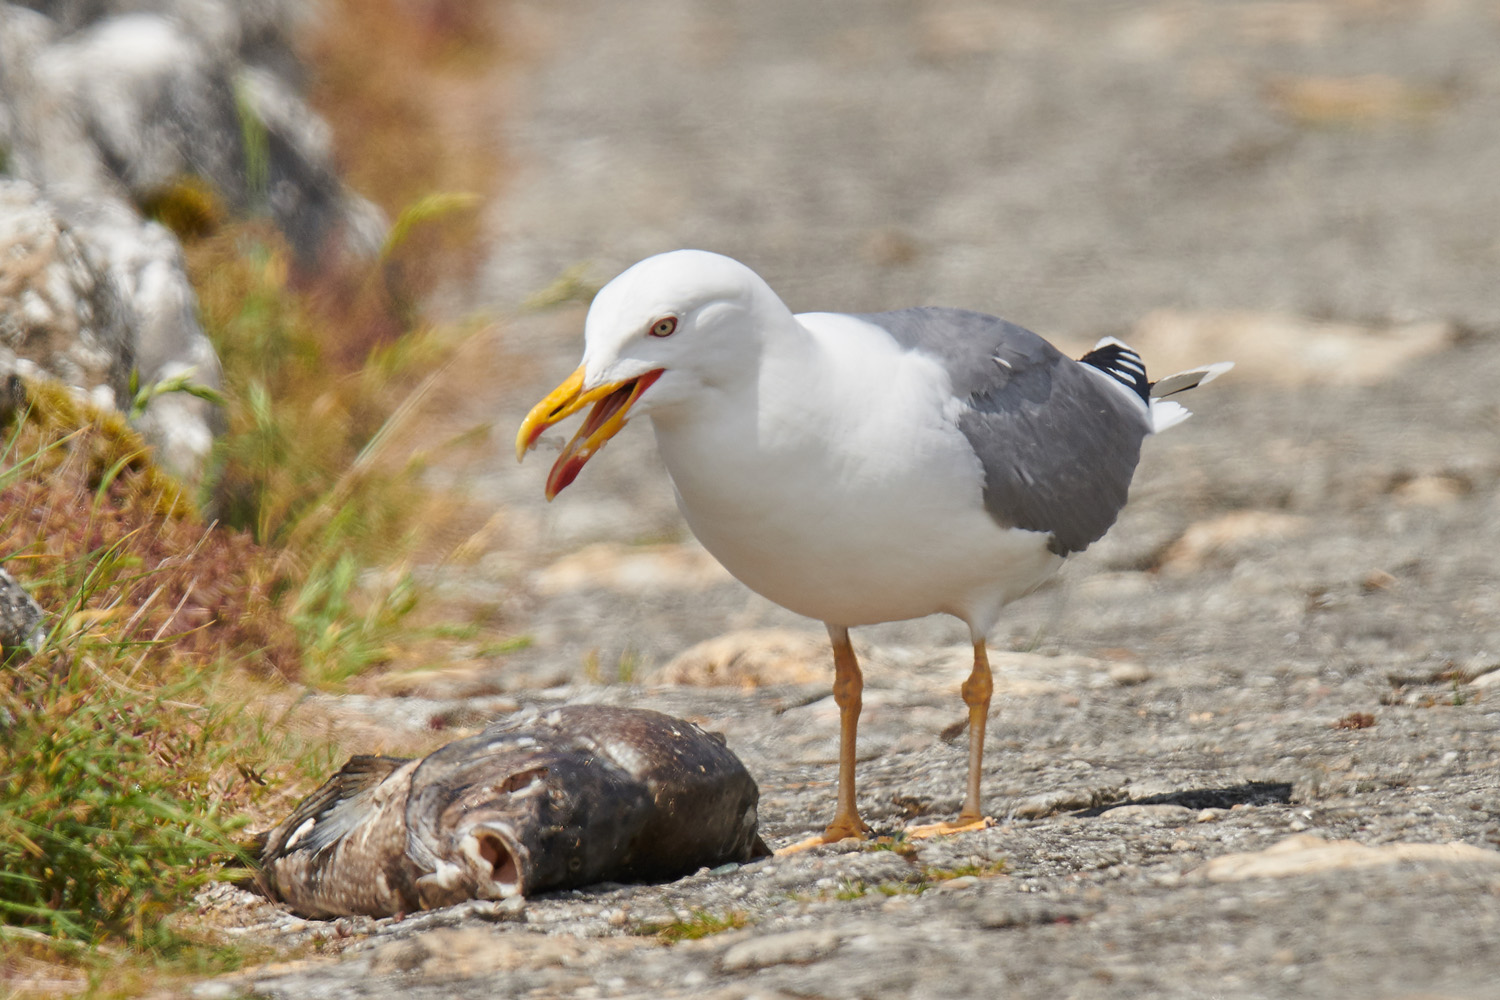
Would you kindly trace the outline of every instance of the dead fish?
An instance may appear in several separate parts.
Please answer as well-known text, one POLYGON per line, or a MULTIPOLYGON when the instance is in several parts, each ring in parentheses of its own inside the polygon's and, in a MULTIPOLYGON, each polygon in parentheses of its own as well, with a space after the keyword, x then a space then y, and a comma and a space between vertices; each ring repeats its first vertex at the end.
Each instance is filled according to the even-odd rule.
POLYGON ((264 837, 258 881, 265 893, 303 916, 394 915, 475 899, 500 899, 604 881, 648 881, 674 877, 704 867, 770 854, 757 832, 758 787, 720 735, 656 711, 575 704, 494 722, 478 735, 449 744, 421 760, 357 755, 264 837))

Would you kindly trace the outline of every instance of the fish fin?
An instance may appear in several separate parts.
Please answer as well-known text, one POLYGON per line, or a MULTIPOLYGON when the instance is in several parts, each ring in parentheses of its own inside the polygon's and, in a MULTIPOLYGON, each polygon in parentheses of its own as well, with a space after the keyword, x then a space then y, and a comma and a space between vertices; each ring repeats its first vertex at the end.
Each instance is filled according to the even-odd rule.
POLYGON ((339 772, 331 780, 340 782, 343 798, 348 798, 382 781, 402 765, 410 762, 411 758, 401 758, 376 755, 355 755, 350 758, 339 772))
POLYGON ((342 809, 352 800, 377 786, 410 759, 368 755, 357 755, 350 758, 343 768, 302 801, 288 818, 267 834, 261 835, 260 861, 264 864, 295 851, 318 851, 337 840, 362 817, 360 811, 342 809))

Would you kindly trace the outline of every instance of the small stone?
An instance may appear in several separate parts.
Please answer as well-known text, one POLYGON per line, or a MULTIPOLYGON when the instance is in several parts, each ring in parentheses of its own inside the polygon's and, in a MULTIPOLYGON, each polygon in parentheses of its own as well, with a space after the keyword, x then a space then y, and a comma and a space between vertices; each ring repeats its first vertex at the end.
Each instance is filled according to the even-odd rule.
POLYGON ((4 569, 0 569, 0 653, 8 654, 12 649, 25 649, 35 654, 40 648, 45 634, 44 624, 45 614, 22 586, 13 579, 4 569))
POLYGON ((517 895, 492 904, 490 908, 490 912, 494 919, 512 919, 524 912, 528 903, 524 897, 517 895))
POLYGON ((1074 901, 1065 901, 1047 896, 1015 895, 986 900, 973 911, 976 922, 980 927, 994 929, 1072 922, 1092 915, 1094 908, 1074 901))
POLYGON ((949 879, 939 883, 938 888, 944 891, 958 891, 971 888, 979 884, 980 879, 976 876, 968 875, 949 879))
POLYGON ((1213 882, 1241 881, 1254 878, 1276 878, 1411 862, 1448 863, 1472 863, 1500 867, 1500 852, 1457 842, 1442 844, 1401 842, 1371 846, 1348 840, 1326 841, 1314 835, 1297 834, 1261 851, 1226 855, 1213 859, 1196 871, 1199 876, 1213 882))
POLYGON ((1210 566, 1231 565, 1261 546, 1276 544, 1304 533, 1308 528, 1308 518, 1273 510, 1241 510, 1195 522, 1169 547, 1160 560, 1160 570, 1169 575, 1188 575, 1210 566))
POLYGON ((538 592, 550 596, 594 589, 606 589, 632 593, 689 590, 695 591, 731 579, 726 570, 696 542, 640 546, 632 546, 611 542, 602 542, 587 546, 561 558, 536 574, 532 582, 538 592))
POLYGON ((1017 804, 1012 811, 1017 818, 1028 819, 1042 818, 1056 813, 1074 809, 1086 809, 1095 805, 1094 795, 1081 789, 1043 794, 1030 797, 1017 804))
POLYGON ((1493 687, 1500 687, 1500 669, 1496 669, 1478 676, 1471 682, 1474 687, 1480 689, 1485 689, 1493 687))
POLYGON ((734 687, 747 690, 776 685, 827 682, 829 652, 826 638, 817 634, 786 629, 754 629, 730 632, 694 645, 644 679, 647 684, 672 684, 707 687, 734 687))
POLYGON ((1109 666, 1108 675, 1111 681, 1120 686, 1134 686, 1150 680, 1152 675, 1148 668, 1141 664, 1132 662, 1121 662, 1109 666))
POLYGON ((397 972, 411 972, 421 967, 433 955, 420 938, 402 939, 379 946, 371 957, 371 972, 375 975, 385 975, 397 972))
POLYGON ((841 939, 836 932, 819 930, 798 930, 747 940, 731 946, 720 959, 720 968, 726 972, 749 971, 784 964, 806 964, 827 956, 838 948, 841 939))
POLYGON ((1470 492, 1472 488, 1469 483, 1456 477, 1441 475, 1422 475, 1405 481, 1392 490, 1392 496, 1397 502, 1407 506, 1439 506, 1449 503, 1470 492))
POLYGON ((1192 810, 1184 806, 1168 803, 1158 804, 1128 804, 1109 809, 1100 815, 1113 819, 1135 819, 1164 824, 1177 823, 1185 823, 1194 816, 1192 810))
POLYGON ((1199 811, 1194 820, 1199 823, 1213 822, 1222 818, 1223 810, 1212 808, 1206 808, 1199 811))

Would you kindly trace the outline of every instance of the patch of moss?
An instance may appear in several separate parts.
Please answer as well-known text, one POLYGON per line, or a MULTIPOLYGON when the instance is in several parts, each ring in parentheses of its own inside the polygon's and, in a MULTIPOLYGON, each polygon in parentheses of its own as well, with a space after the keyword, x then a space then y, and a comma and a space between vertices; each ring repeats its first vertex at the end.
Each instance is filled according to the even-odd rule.
POLYGON ((665 924, 650 925, 642 928, 641 933, 656 936, 663 944, 673 944, 688 940, 695 940, 732 930, 743 928, 748 924, 748 916, 744 911, 732 910, 721 914, 701 909, 694 909, 688 918, 665 924))
POLYGON ((228 217, 221 196, 207 180, 195 175, 184 175, 165 188, 145 198, 140 206, 144 215, 166 226, 183 241, 206 237, 222 226, 228 217))

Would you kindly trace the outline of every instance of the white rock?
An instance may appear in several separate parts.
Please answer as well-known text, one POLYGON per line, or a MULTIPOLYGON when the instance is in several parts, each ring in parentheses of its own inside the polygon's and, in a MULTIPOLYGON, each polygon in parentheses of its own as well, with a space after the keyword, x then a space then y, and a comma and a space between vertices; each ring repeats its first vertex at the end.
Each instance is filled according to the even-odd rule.
POLYGON ((91 401, 103 389, 113 401, 125 397, 130 373, 135 361, 130 311, 120 286, 98 255, 86 252, 87 235, 76 232, 36 187, 23 181, 0 179, 0 375, 8 371, 57 379, 91 401))
POLYGON ((725 951, 719 963, 722 970, 728 972, 754 970, 782 964, 797 964, 810 963, 833 953, 838 947, 840 938, 837 932, 822 930, 800 930, 754 938, 737 943, 725 951))
POLYGON ((1371 846, 1349 840, 1327 841, 1311 834, 1296 834, 1262 851, 1226 855, 1211 860, 1194 873, 1210 881, 1221 882, 1241 881, 1256 878, 1278 878, 1409 862, 1428 863, 1476 863, 1500 868, 1500 852, 1456 842, 1442 844, 1405 842, 1371 846))
POLYGON ((1136 819, 1165 824, 1187 823, 1195 818, 1193 810, 1180 805, 1169 803, 1160 804, 1127 804, 1107 810, 1101 816, 1115 819, 1136 819))
POLYGON ((1131 662, 1121 662, 1110 665, 1107 672, 1110 680, 1121 686, 1131 686, 1140 684, 1150 680, 1152 675, 1149 669, 1142 664, 1131 662))
POLYGON ((830 649, 826 635, 783 629, 738 630, 695 644, 645 679, 652 684, 683 684, 699 686, 727 686, 754 688, 771 685, 829 681, 832 673, 830 649))
POLYGON ((650 591, 654 592, 699 589, 732 579, 726 570, 698 544, 694 543, 630 546, 617 543, 599 543, 587 546, 561 558, 536 574, 532 583, 544 596, 596 588, 629 592, 650 591))
POLYGON ((1164 573, 1175 575, 1191 573, 1218 562, 1232 562, 1254 550, 1257 545, 1281 541, 1301 534, 1309 528, 1307 518, 1275 511, 1257 510, 1242 510, 1195 522, 1170 546, 1161 559, 1161 568, 1164 573))

